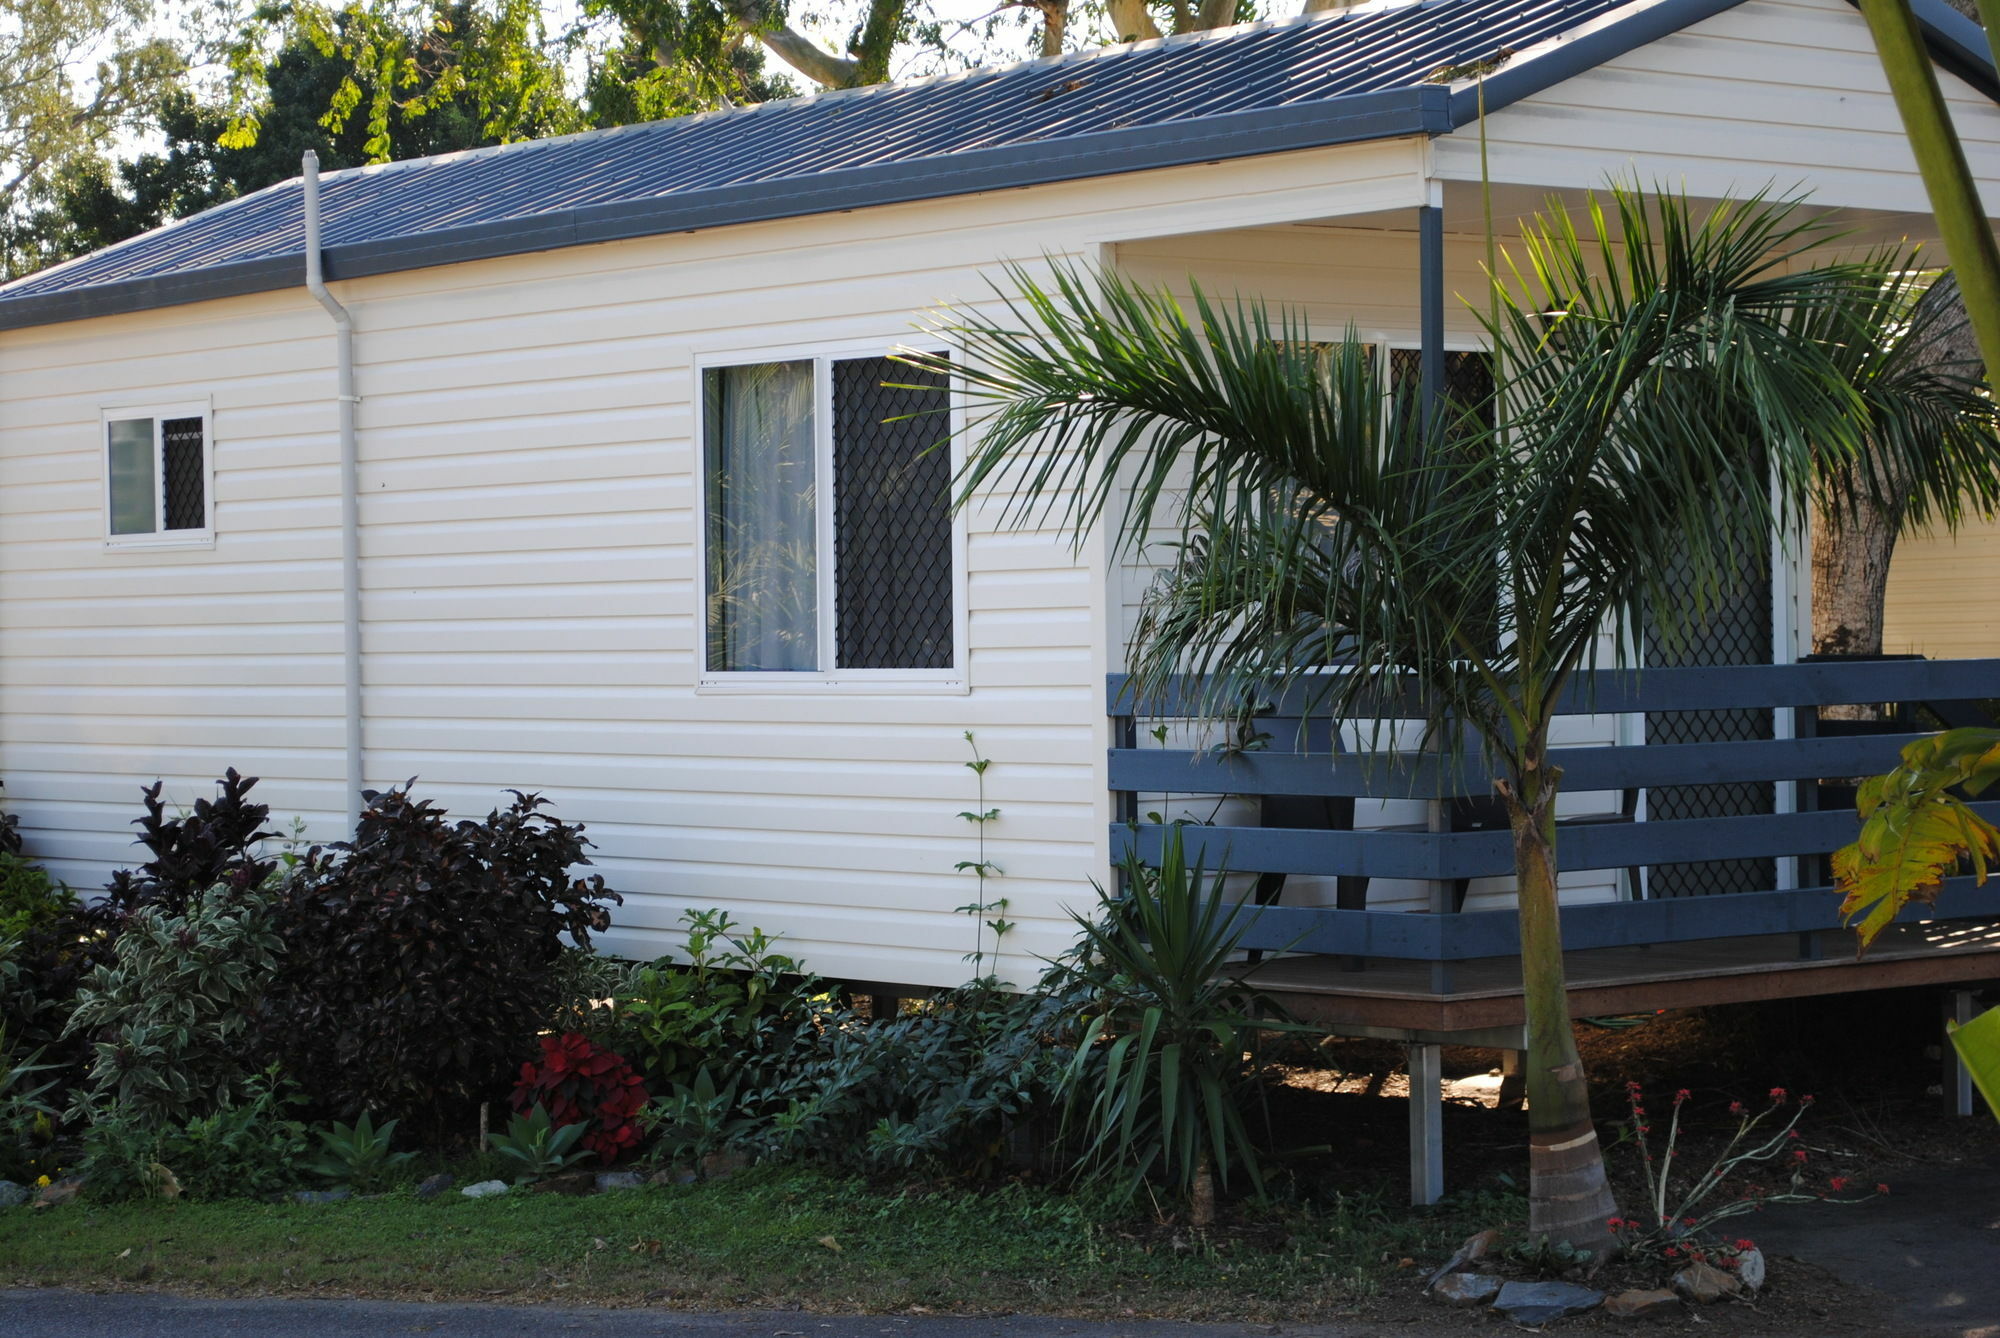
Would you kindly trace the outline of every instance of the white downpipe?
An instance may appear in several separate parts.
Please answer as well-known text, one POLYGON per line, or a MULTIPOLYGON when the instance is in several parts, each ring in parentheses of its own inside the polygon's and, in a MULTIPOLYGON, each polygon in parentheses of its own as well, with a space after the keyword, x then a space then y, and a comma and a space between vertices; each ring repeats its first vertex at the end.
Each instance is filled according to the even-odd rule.
POLYGON ((336 349, 339 447, 344 738, 344 770, 348 829, 351 835, 360 815, 363 780, 361 644, 358 542, 358 474, 352 320, 346 309, 329 293, 323 278, 318 160, 315 152, 307 149, 302 158, 304 209, 306 287, 333 320, 336 349))

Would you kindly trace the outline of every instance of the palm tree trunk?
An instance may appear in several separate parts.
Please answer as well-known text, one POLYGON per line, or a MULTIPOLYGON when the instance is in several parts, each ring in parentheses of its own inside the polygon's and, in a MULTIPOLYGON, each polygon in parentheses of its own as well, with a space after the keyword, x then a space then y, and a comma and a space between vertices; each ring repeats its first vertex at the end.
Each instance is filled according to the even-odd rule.
POLYGON ((1215 1219, 1216 1203, 1212 1156, 1204 1149, 1200 1155, 1191 1189, 1189 1221, 1192 1227, 1205 1230, 1213 1225, 1215 1219))
POLYGON ((1615 1244, 1606 1224, 1618 1211, 1606 1178, 1602 1152, 1591 1117, 1587 1084, 1569 1015, 1558 907, 1555 808, 1562 772, 1545 764, 1547 722, 1536 728, 1512 784, 1502 787, 1513 835, 1518 894, 1527 1046, 1524 1065, 1530 1128, 1530 1238, 1563 1242, 1603 1257, 1615 1244))

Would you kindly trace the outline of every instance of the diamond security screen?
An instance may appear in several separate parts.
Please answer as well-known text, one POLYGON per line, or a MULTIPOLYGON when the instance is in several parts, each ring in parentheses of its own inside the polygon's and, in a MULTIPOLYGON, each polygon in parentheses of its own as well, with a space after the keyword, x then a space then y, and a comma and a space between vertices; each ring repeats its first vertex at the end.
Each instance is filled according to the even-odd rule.
POLYGON ((163 420, 161 424, 164 515, 163 530, 193 530, 206 528, 203 422, 199 417, 163 420))
POLYGON ((840 667, 855 669, 946 669, 953 664, 953 598, 949 452, 941 444, 951 435, 947 378, 882 357, 838 361, 832 364, 837 656, 840 667))

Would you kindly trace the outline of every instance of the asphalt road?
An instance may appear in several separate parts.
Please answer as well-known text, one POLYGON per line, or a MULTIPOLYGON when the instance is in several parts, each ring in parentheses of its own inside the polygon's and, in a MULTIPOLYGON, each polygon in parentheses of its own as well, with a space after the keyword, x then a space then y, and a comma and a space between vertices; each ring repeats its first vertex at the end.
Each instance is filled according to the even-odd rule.
POLYGON ((4 1338, 217 1338, 221 1335, 257 1335, 261 1338, 536 1338, 578 1334, 590 1338, 1264 1338, 1281 1332, 1294 1338, 1341 1338, 1340 1332, 1328 1328, 1189 1324, 1168 1322, 1092 1323, 1031 1316, 982 1319, 942 1316, 913 1319, 776 1313, 700 1314, 637 1310, 606 1310, 325 1300, 211 1300, 146 1293, 90 1294, 56 1290, 0 1290, 0 1335, 4 1338))

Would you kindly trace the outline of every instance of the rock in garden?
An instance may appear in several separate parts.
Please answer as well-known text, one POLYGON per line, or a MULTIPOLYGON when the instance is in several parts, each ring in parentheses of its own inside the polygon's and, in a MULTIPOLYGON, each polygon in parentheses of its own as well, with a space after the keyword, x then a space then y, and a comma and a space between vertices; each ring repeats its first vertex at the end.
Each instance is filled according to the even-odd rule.
POLYGON ((496 1179, 476 1183, 464 1187, 461 1192, 464 1196, 472 1198, 481 1198, 508 1193, 509 1186, 505 1181, 496 1179))
POLYGON ((1449 1275, 1465 1271, 1467 1266, 1481 1259, 1500 1239, 1501 1233, 1496 1229, 1488 1229, 1468 1238, 1446 1264, 1432 1273, 1426 1283, 1427 1289, 1436 1287, 1441 1279, 1449 1275))
POLYGON ((1604 1313, 1619 1318, 1635 1318, 1654 1317, 1680 1309, 1679 1299, 1673 1291, 1662 1289, 1639 1290, 1632 1289, 1607 1297, 1603 1304, 1604 1313))
POLYGON ((1501 1280, 1491 1275, 1456 1271, 1434 1281, 1428 1290, 1433 1299, 1449 1304, 1469 1307, 1483 1305, 1493 1300, 1502 1287, 1501 1280))
POLYGON ((350 1190, 344 1187, 323 1191, 298 1191, 293 1196, 296 1201, 305 1204, 324 1204, 345 1201, 350 1197, 350 1190))
POLYGON ((641 1188, 644 1182, 638 1172, 628 1171, 599 1173, 595 1178, 595 1186, 598 1192, 605 1192, 641 1188))
POLYGON ((1587 1312, 1602 1303, 1603 1294, 1593 1289, 1561 1281, 1526 1282, 1510 1281, 1502 1285, 1492 1307, 1519 1326, 1532 1326, 1587 1312))
POLYGON ((431 1200, 455 1183, 453 1176, 447 1173, 438 1173, 427 1178, 419 1184, 415 1192, 418 1200, 431 1200))
POLYGON ((702 1159, 701 1166, 702 1179, 718 1180, 725 1179, 748 1166, 748 1161, 740 1155, 732 1152, 715 1152, 702 1159))
POLYGON ((1738 1257, 1736 1275, 1740 1282, 1752 1292, 1760 1291, 1767 1277, 1767 1265, 1765 1257, 1759 1249, 1753 1247, 1741 1253, 1738 1257))
POLYGON ((27 1203, 31 1195, 27 1186, 7 1180, 0 1180, 0 1209, 15 1207, 27 1203))
POLYGON ((552 1194, 576 1197, 588 1196, 597 1190, 596 1177, 589 1171, 572 1171, 551 1176, 535 1181, 531 1187, 533 1192, 539 1194, 552 1194))
POLYGON ((1744 1290, 1742 1284, 1733 1276, 1704 1262, 1697 1262, 1687 1266, 1674 1275, 1672 1281, 1674 1289, 1689 1301, 1706 1304, 1740 1296, 1744 1290))
POLYGON ((678 1166, 670 1166, 655 1172, 646 1182, 655 1186, 691 1185, 697 1182, 698 1176, 693 1170, 678 1166))
POLYGON ((68 1202, 76 1197, 83 1184, 83 1179, 79 1176, 71 1176, 42 1187, 35 1198, 34 1207, 45 1208, 68 1202))

